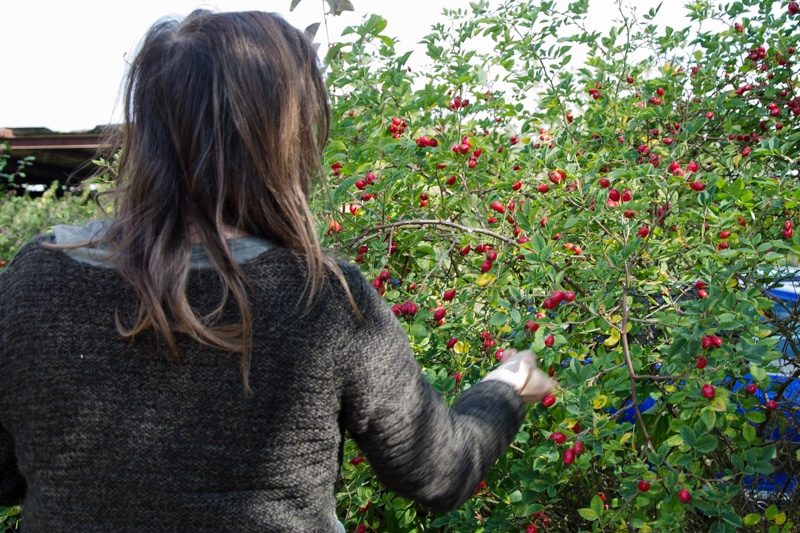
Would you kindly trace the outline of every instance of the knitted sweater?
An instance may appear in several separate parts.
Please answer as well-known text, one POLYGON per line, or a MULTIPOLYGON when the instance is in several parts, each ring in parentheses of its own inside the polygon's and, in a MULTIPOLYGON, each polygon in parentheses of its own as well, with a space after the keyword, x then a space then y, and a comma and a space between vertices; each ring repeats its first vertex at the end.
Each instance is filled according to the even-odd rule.
MULTIPOLYGON (((43 236, 26 245, 0 276, 0 505, 24 502, 22 525, 24 531, 182 531, 335 532, 335 484, 339 473, 344 430, 349 431, 385 487, 437 510, 457 509, 472 493, 487 470, 511 442, 522 421, 525 408, 509 384, 485 381, 467 389, 449 409, 420 372, 403 329, 389 308, 354 265, 340 264, 356 302, 366 320, 359 320, 339 283, 331 280, 307 312, 302 297, 306 279, 303 259, 277 247, 241 265, 252 286, 253 340, 250 395, 244 392, 239 356, 205 347, 186 337, 177 338, 183 362, 168 363, 150 329, 128 342, 115 331, 115 312, 126 326, 132 324, 138 307, 135 296, 116 270, 89 265, 39 245, 53 236, 43 236)), ((213 270, 202 269, 191 272, 187 290, 192 307, 201 313, 212 311, 219 300, 220 284, 213 270)), ((237 321, 232 305, 226 308, 222 322, 237 321)))

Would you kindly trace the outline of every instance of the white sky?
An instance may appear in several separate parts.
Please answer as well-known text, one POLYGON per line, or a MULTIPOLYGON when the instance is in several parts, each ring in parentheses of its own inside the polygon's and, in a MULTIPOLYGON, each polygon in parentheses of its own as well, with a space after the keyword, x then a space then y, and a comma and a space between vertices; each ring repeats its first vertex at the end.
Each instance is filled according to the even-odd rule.
MULTIPOLYGON (((324 0, 302 0, 294 13, 288 13, 289 0, 0 0, 0 33, 4 42, 2 61, 4 79, 0 86, 0 127, 43 127, 62 132, 86 130, 115 121, 118 91, 125 72, 125 55, 133 52, 139 40, 153 22, 166 15, 186 15, 198 7, 221 11, 256 10, 280 12, 292 23, 301 28, 323 19, 324 0)), ((398 52, 409 50, 428 32, 431 25, 442 20, 442 8, 468 7, 468 2, 459 0, 351 0, 357 12, 329 18, 331 40, 335 40, 345 26, 358 24, 367 12, 380 14, 389 21, 385 34, 399 39, 398 52)), ((590 20, 599 28, 604 27, 604 18, 616 13, 613 0, 590 0, 590 20)), ((667 4, 677 4, 679 0, 666 0, 658 21, 677 28, 683 26, 682 9, 668 8, 667 4)), ((643 13, 658 4, 658 0, 635 0, 638 12, 643 13)), ((325 42, 324 27, 320 27, 316 41, 325 42)))

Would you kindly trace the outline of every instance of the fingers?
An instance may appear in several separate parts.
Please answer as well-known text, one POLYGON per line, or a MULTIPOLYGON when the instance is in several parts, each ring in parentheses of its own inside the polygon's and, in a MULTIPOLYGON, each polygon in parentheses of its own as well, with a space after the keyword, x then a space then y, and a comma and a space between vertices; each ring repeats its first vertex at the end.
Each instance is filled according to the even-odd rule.
POLYGON ((502 354, 500 359, 501 363, 505 363, 515 355, 518 353, 516 349, 510 348, 509 349, 505 349, 502 354))
POLYGON ((530 373, 529 378, 524 387, 520 392, 523 401, 530 403, 534 403, 538 402, 548 394, 552 394, 555 388, 555 381, 550 378, 544 372, 537 368, 533 368, 530 373))

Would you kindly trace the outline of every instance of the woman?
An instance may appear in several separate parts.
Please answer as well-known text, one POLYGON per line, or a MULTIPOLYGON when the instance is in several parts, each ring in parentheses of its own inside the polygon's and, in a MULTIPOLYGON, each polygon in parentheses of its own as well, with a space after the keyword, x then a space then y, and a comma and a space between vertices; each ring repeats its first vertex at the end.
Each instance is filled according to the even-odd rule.
POLYGON ((523 402, 537 401, 553 389, 530 352, 515 353, 448 409, 421 374, 403 330, 385 302, 354 266, 333 260, 319 249, 307 201, 329 130, 329 108, 315 53, 304 35, 277 16, 258 12, 214 14, 198 10, 182 21, 163 20, 151 28, 131 65, 125 93, 125 118, 113 221, 61 228, 26 245, 0 278, 0 504, 24 503, 22 528, 32 531, 337 531, 333 493, 342 457, 343 432, 349 431, 386 487, 438 510, 458 508, 471 494, 486 471, 510 443, 524 418, 523 402))

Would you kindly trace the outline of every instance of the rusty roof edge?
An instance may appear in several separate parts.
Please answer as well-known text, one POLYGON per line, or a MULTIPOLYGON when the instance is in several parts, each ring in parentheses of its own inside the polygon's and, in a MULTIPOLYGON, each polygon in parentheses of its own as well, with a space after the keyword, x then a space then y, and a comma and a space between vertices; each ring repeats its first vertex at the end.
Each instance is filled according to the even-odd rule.
POLYGON ((10 150, 23 150, 38 149, 42 150, 53 149, 96 149, 107 144, 107 130, 119 127, 113 124, 112 126, 99 126, 90 131, 61 133, 52 131, 45 128, 0 128, 0 142, 6 142, 10 150))

